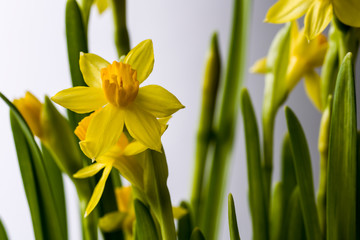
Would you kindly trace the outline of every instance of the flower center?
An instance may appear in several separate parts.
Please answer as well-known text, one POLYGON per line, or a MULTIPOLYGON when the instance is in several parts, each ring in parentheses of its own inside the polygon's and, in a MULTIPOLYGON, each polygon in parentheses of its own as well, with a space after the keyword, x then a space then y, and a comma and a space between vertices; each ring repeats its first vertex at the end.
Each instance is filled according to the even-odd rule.
POLYGON ((137 79, 137 74, 136 70, 133 70, 129 64, 114 61, 113 63, 105 68, 101 69, 101 73, 102 85, 105 95, 108 101, 112 104, 118 107, 125 107, 134 101, 138 93, 139 87, 139 82, 137 79))

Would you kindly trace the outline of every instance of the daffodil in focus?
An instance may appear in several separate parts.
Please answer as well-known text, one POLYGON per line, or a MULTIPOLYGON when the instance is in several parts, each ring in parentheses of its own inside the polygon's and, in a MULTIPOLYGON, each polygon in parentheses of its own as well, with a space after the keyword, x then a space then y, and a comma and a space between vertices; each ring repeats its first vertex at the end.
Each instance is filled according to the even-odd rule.
MULTIPOLYGON (((308 41, 305 36, 305 29, 299 30, 295 21, 291 28, 290 47, 290 52, 284 85, 285 83, 287 94, 291 91, 304 76, 305 78, 305 83, 307 92, 316 107, 320 108, 319 97, 321 96, 315 94, 319 93, 318 88, 320 83, 320 79, 314 69, 321 66, 324 60, 326 52, 328 48, 328 43, 326 37, 322 34, 318 35, 315 39, 308 41)), ((265 74, 272 70, 267 68, 267 62, 266 58, 262 58, 255 63, 251 68, 251 72, 265 74)))
POLYGON ((24 97, 23 98, 15 99, 13 102, 14 104, 20 112, 29 126, 32 133, 36 136, 42 139, 43 133, 41 125, 41 116, 42 104, 34 95, 29 92, 26 92, 24 97))
POLYGON ((79 143, 83 151, 89 158, 94 159, 106 152, 119 140, 125 125, 130 135, 135 139, 147 147, 157 151, 161 151, 161 127, 157 119, 167 117, 184 107, 175 96, 163 88, 157 85, 150 85, 139 88, 139 85, 149 76, 152 71, 154 63, 153 45, 151 40, 145 40, 139 44, 133 49, 119 62, 115 61, 111 64, 102 58, 94 54, 81 54, 80 59, 80 68, 88 87, 75 87, 61 91, 51 98, 53 101, 77 113, 88 113, 97 110, 99 111, 90 122, 89 126, 85 139, 79 143))
POLYGON ((354 27, 360 27, 360 20, 359 16, 360 12, 360 1, 356 0, 280 0, 270 8, 267 14, 265 21, 273 23, 284 23, 292 21, 299 18, 305 14, 304 24, 305 28, 305 34, 308 39, 313 39, 321 33, 329 24, 334 14, 342 22, 347 25, 354 27))

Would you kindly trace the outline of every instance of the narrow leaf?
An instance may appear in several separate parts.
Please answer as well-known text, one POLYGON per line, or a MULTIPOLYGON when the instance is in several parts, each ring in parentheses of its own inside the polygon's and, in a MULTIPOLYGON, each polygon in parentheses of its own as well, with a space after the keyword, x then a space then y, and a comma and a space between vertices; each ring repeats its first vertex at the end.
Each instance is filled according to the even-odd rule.
POLYGON ((6 230, 0 218, 0 239, 4 240, 8 240, 8 236, 7 235, 6 230))
POLYGON ((358 131, 357 136, 357 166, 356 185, 357 183, 356 190, 356 200, 357 204, 356 209, 356 239, 359 240, 360 238, 360 198, 360 131, 358 131))
POLYGON ((283 217, 282 212, 284 207, 282 202, 283 188, 282 182, 277 182, 275 185, 272 196, 269 214, 269 225, 270 239, 273 240, 279 240, 283 229, 283 217))
POLYGON ((299 187, 296 187, 293 192, 289 200, 288 208, 287 212, 286 219, 284 226, 283 225, 284 229, 285 238, 283 239, 300 240, 306 239, 306 235, 304 226, 304 222, 300 203, 300 194, 299 187))
POLYGON ((241 93, 241 106, 244 123, 246 148, 249 189, 249 199, 252 218, 253 236, 253 240, 266 239, 268 235, 267 215, 265 198, 264 195, 264 186, 263 188, 264 181, 261 163, 261 154, 259 134, 256 117, 248 91, 244 88, 241 93))
POLYGON ((229 221, 230 239, 233 240, 240 240, 240 237, 238 228, 236 215, 235 206, 232 194, 230 193, 228 197, 228 215, 229 221))
POLYGON ((190 239, 191 240, 205 240, 205 238, 203 234, 200 230, 199 228, 195 228, 192 233, 190 239))
MULTIPOLYGON (((66 26, 66 34, 68 54, 69 63, 72 82, 72 86, 86 86, 84 80, 80 71, 79 62, 80 52, 88 52, 87 39, 86 35, 86 31, 84 27, 82 15, 79 7, 76 0, 68 0, 66 6, 65 22, 66 26)), ((85 116, 83 115, 77 114, 69 110, 68 109, 68 113, 71 125, 74 131, 79 121, 85 116)))
POLYGON ((185 202, 181 202, 180 206, 188 211, 187 213, 178 220, 178 240, 186 240, 190 239, 192 231, 194 227, 193 226, 191 214, 191 209, 189 205, 185 202))
POLYGON ((309 151, 304 133, 299 121, 293 112, 289 107, 285 107, 285 112, 289 134, 294 163, 297 182, 299 187, 300 195, 300 202, 303 215, 304 219, 304 223, 306 231, 306 235, 308 240, 316 240, 321 239, 321 235, 320 228, 316 206, 315 200, 313 180, 311 165, 311 161, 309 151))
POLYGON ((330 124, 329 154, 328 157, 328 174, 327 197, 327 237, 330 239, 355 239, 356 229, 355 223, 356 219, 356 141, 357 134, 356 123, 356 106, 354 84, 354 74, 352 64, 352 56, 350 52, 346 56, 340 68, 336 84, 334 95, 332 113, 330 124))
POLYGON ((134 200, 134 204, 136 219, 136 235, 139 239, 143 239, 154 240, 159 239, 158 235, 157 234, 156 227, 149 210, 140 200, 136 199, 134 200))
POLYGON ((13 119, 17 121, 18 125, 18 129, 22 131, 24 139, 27 143, 29 150, 29 157, 34 168, 34 180, 37 185, 38 189, 38 203, 41 207, 40 212, 43 218, 43 223, 47 226, 42 229, 44 234, 51 234, 53 239, 61 239, 63 240, 67 239, 66 232, 61 221, 59 210, 55 205, 55 199, 53 191, 49 183, 49 179, 48 174, 44 166, 42 155, 26 122, 17 109, 1 92, 0 96, 10 108, 13 119))

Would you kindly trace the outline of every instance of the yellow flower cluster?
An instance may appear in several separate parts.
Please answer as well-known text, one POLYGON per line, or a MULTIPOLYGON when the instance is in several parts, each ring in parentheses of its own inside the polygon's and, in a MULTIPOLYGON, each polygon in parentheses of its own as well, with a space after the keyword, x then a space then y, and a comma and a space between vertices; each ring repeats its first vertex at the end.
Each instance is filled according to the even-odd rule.
POLYGON ((161 152, 161 136, 165 130, 167 122, 173 113, 184 107, 175 96, 160 86, 154 85, 139 87, 152 71, 154 63, 153 45, 151 40, 146 40, 140 43, 119 61, 115 61, 111 64, 102 58, 94 54, 80 54, 80 69, 88 87, 75 87, 61 91, 51 98, 56 103, 77 113, 93 113, 81 121, 75 131, 80 141, 80 146, 85 155, 97 163, 91 165, 80 170, 73 176, 77 178, 84 178, 92 176, 104 169, 102 176, 95 189, 87 207, 85 215, 89 214, 95 207, 100 199, 107 179, 113 167, 117 168, 125 178, 135 185, 141 185, 141 171, 132 156, 140 153, 148 148, 161 152), (129 139, 124 132, 125 127, 130 136, 129 139))

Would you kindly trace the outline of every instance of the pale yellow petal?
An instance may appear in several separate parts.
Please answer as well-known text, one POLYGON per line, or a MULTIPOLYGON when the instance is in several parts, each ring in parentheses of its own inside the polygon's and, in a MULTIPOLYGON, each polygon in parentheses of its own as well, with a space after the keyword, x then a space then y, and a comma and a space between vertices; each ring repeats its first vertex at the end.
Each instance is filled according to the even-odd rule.
POLYGON ((101 14, 107 9, 109 5, 108 0, 96 0, 96 2, 95 2, 99 12, 99 14, 101 14))
POLYGON ((142 143, 149 148, 157 151, 161 151, 161 129, 160 125, 158 121, 154 116, 138 107, 134 106, 131 108, 127 108, 125 116, 125 124, 131 136, 142 143))
POLYGON ((266 22, 275 23, 284 23, 292 21, 299 18, 306 13, 306 12, 310 5, 313 1, 311 0, 280 0, 271 7, 268 12, 265 19, 266 22))
POLYGON ((250 71, 251 73, 266 74, 267 72, 267 68, 266 57, 262 58, 258 60, 251 66, 250 71))
POLYGON ((127 146, 124 150, 123 154, 126 156, 129 156, 138 154, 146 150, 148 148, 145 145, 140 142, 136 140, 134 140, 134 141, 127 145, 127 146))
POLYGON ((106 166, 104 165, 106 164, 99 163, 95 163, 93 164, 92 164, 83 168, 76 172, 73 176, 75 178, 87 178, 93 176, 97 173, 106 166))
POLYGON ((124 112, 120 109, 109 104, 96 114, 95 114, 90 122, 86 135, 86 139, 80 142, 80 146, 83 152, 91 159, 95 159, 99 156, 105 153, 113 146, 117 143, 123 130, 124 122, 124 112))
POLYGON ((176 97, 171 93, 165 89, 157 85, 149 85, 139 89, 139 92, 135 102, 139 107, 155 116, 155 117, 160 118, 167 117, 171 115, 180 109, 185 108, 176 97))
POLYGON ((319 1, 316 0, 310 7, 307 13, 306 14, 304 22, 305 34, 309 41, 310 40, 311 40, 318 36, 327 27, 331 20, 333 15, 333 10, 331 2, 329 0, 325 0, 319 1))
POLYGON ((121 212, 129 212, 132 204, 132 190, 131 186, 127 186, 125 187, 119 187, 115 189, 115 195, 118 207, 118 210, 121 212))
POLYGON ((91 112, 100 108, 105 105, 107 101, 102 90, 97 88, 91 87, 75 87, 63 90, 57 93, 55 96, 51 97, 51 100, 60 105, 77 113, 86 113, 91 112))
POLYGON ((79 65, 80 63, 80 69, 83 75, 85 81, 87 85, 93 87, 97 88, 101 88, 102 87, 101 74, 101 69, 107 67, 110 63, 108 62, 104 59, 97 55, 89 53, 81 53, 80 58, 79 65))
POLYGON ((119 170, 120 174, 132 184, 137 187, 141 189, 145 188, 144 187, 143 176, 144 172, 143 165, 143 154, 141 154, 136 156, 136 158, 132 156, 117 156, 117 157, 113 163, 114 167, 119 170))
POLYGON ((174 219, 179 219, 185 215, 185 214, 189 212, 184 208, 180 207, 172 207, 172 208, 174 219))
POLYGON ((335 15, 339 20, 347 25, 354 27, 360 27, 360 19, 359 15, 360 11, 360 1, 358 0, 332 0, 333 7, 335 14, 335 15))
POLYGON ((305 74, 305 78, 304 85, 306 92, 309 98, 315 107, 316 107, 320 112, 322 108, 321 103, 321 79, 319 75, 314 71, 309 71, 309 72, 305 74))
POLYGON ((153 69, 154 62, 154 58, 153 45, 152 40, 148 39, 149 40, 145 40, 140 43, 127 54, 124 60, 124 63, 127 63, 131 65, 131 67, 137 71, 137 80, 141 83, 149 76, 153 69))
POLYGON ((106 181, 111 171, 112 167, 113 166, 110 165, 106 166, 103 172, 102 176, 99 181, 95 188, 90 200, 85 211, 85 217, 89 215, 91 213, 98 203, 101 197, 104 190, 106 181))

